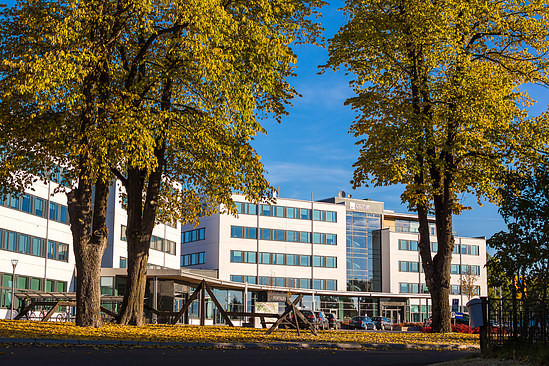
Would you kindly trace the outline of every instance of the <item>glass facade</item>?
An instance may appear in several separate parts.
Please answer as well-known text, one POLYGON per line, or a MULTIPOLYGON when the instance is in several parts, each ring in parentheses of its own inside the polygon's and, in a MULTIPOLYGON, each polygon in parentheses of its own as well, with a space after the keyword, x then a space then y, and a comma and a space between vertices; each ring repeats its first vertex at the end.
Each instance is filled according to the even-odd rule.
POLYGON ((381 215, 361 212, 347 211, 346 218, 347 253, 347 291, 381 291, 381 253, 380 240, 373 241, 373 231, 381 228, 381 215))

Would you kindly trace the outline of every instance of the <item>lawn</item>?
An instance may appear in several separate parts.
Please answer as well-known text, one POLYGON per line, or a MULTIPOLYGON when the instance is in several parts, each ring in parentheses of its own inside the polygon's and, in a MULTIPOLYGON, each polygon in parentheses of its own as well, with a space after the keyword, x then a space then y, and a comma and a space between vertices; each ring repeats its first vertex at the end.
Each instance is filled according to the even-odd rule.
POLYGON ((0 338, 36 338, 110 340, 148 341, 163 342, 201 342, 214 343, 227 342, 250 343, 289 342, 384 344, 433 345, 479 345, 479 335, 461 333, 433 334, 402 332, 388 332, 374 331, 370 332, 354 331, 320 331, 317 337, 308 332, 303 332, 298 336, 296 330, 277 330, 270 335, 266 335, 266 329, 261 329, 219 326, 165 325, 127 326, 108 324, 101 328, 90 328, 78 327, 71 323, 0 320, 0 338))

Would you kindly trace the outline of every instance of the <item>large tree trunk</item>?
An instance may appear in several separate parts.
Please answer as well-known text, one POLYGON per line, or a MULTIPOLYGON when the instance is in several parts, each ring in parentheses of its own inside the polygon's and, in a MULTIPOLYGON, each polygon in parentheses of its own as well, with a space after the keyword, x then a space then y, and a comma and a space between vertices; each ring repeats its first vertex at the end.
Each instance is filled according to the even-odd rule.
POLYGON ((89 179, 81 179, 76 188, 68 193, 68 206, 76 264, 77 275, 76 288, 76 325, 98 327, 102 326, 100 306, 100 273, 102 257, 107 245, 106 210, 109 191, 108 183, 98 182, 95 187, 95 198, 92 203, 92 185, 89 179))
MULTIPOLYGON (((158 166, 148 174, 147 169, 128 168, 128 176, 123 182, 126 188, 128 201, 127 239, 128 255, 128 273, 126 291, 124 296, 119 324, 143 325, 143 316, 144 298, 146 286, 146 278, 150 240, 155 225, 163 173, 165 165, 165 158, 166 144, 161 130, 156 139, 156 145, 154 152, 158 166), (143 203, 143 194, 145 190, 145 181, 148 177, 144 201, 143 203)), ((172 80, 168 77, 163 86, 162 101, 161 106, 162 110, 169 110, 171 101, 172 80)))
POLYGON ((124 324, 142 325, 144 323, 143 314, 149 248, 156 217, 160 188, 162 165, 150 174, 147 187, 145 203, 142 199, 145 185, 146 170, 128 168, 128 178, 125 183, 128 199, 127 244, 128 250, 128 273, 126 289, 124 296, 119 323, 124 324))

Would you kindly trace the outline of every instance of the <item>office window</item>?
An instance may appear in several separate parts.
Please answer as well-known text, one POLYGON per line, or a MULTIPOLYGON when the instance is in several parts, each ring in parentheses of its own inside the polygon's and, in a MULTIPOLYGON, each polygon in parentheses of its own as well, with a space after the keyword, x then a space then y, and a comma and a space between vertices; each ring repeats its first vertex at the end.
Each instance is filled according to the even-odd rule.
POLYGON ((311 266, 311 260, 310 256, 304 255, 300 255, 299 258, 299 265, 302 266, 311 266))
POLYGON ((337 235, 335 234, 326 234, 326 244, 333 245, 337 245, 337 235))
POLYGON ((326 267, 329 268, 336 268, 337 266, 337 257, 325 257, 326 259, 326 267))
POLYGON ((401 250, 408 250, 408 242, 407 240, 399 239, 398 242, 398 249, 401 250))
POLYGON ((191 266, 195 265, 204 264, 205 262, 205 252, 198 252, 200 253, 195 253, 183 255, 182 257, 182 261, 181 261, 183 266, 191 266))
POLYGON ((314 256, 313 259, 313 263, 314 267, 324 267, 323 258, 324 257, 318 256, 314 256))
POLYGON ((286 264, 285 263, 285 255, 283 254, 273 254, 272 259, 273 257, 273 264, 282 265, 286 264))
POLYGON ((243 228, 239 226, 231 226, 231 237, 234 238, 243 238, 243 228))
POLYGON ((7 250, 11 251, 16 252, 17 246, 17 233, 13 232, 7 232, 5 233, 6 237, 6 246, 7 250))
POLYGON ((329 222, 337 222, 337 212, 331 211, 326 211, 326 221, 329 222))
POLYGON ((272 207, 269 205, 261 205, 260 210, 261 216, 272 216, 272 207))
POLYGON ((242 253, 243 252, 234 250, 232 251, 231 252, 231 262, 240 263, 244 262, 243 261, 243 258, 242 253))
POLYGON ((32 237, 32 253, 33 255, 43 257, 45 254, 45 244, 44 246, 45 241, 44 239, 32 237))
MULTIPOLYGON (((187 243, 196 241, 205 240, 206 236, 205 231, 206 233, 206 228, 200 228, 192 230, 183 232, 181 236, 181 242, 183 243, 187 243)), ((231 237, 242 237, 242 228, 237 226, 231 226, 231 237), (234 231, 239 232, 239 236, 233 236, 236 235, 234 231)))
POLYGON ((49 219, 52 220, 58 221, 58 205, 53 202, 50 202, 49 213, 49 219))
POLYGON ((255 252, 246 252, 246 263, 250 263, 255 264, 257 263, 257 253, 255 252))
POLYGON ((416 241, 410 241, 409 244, 410 245, 410 249, 408 250, 414 251, 418 251, 418 242, 416 241))
POLYGON ((271 253, 260 253, 260 264, 271 264, 271 253))
POLYGON ((322 244, 324 242, 324 238, 322 233, 313 233, 313 243, 318 244, 322 244))
POLYGON ((20 234, 19 237, 18 253, 30 254, 30 240, 29 236, 24 234, 20 234))
POLYGON ((311 218, 311 211, 312 210, 308 209, 301 208, 300 211, 300 219, 310 220, 311 218))
POLYGON ((276 217, 281 217, 281 218, 285 217, 285 208, 281 206, 274 206, 274 213, 276 217))
POLYGON ((287 254, 286 257, 286 264, 289 265, 293 265, 291 266, 297 265, 297 256, 292 254, 287 254))
POLYGON ((126 232, 126 226, 122 225, 121 228, 120 240, 123 241, 127 241, 126 232))
POLYGON ((257 239, 257 228, 251 228, 247 227, 246 229, 245 227, 245 237, 249 239, 257 239))
POLYGON ((47 255, 48 259, 55 259, 56 257, 56 243, 52 241, 49 241, 48 244, 48 248, 47 255))
POLYGON ((288 207, 286 209, 286 217, 289 218, 293 219, 296 218, 297 214, 297 210, 296 208, 288 207))
POLYGON ((402 272, 408 272, 408 262, 404 261, 399 261, 399 271, 402 272))
POLYGON ((41 198, 35 197, 34 200, 34 214, 37 216, 44 217, 44 211, 45 201, 41 198))
POLYGON ((311 233, 307 232, 300 232, 300 242, 303 243, 310 243, 311 241, 311 233))
POLYGON ((119 267, 122 268, 127 268, 127 258, 124 257, 120 257, 119 262, 119 267))
POLYGON ((263 240, 272 240, 272 231, 271 229, 267 229, 263 228, 264 229, 260 229, 261 237, 259 237, 263 240))
POLYGON ((28 195, 29 194, 24 194, 22 197, 22 201, 21 210, 24 212, 28 213, 32 213, 32 196, 28 195))
POLYGON ((31 278, 30 287, 31 290, 40 291, 42 286, 43 281, 41 279, 37 278, 31 278))
POLYGON ((313 213, 313 219, 316 221, 324 221, 323 218, 323 211, 318 210, 314 210, 313 213))
POLYGON ((18 210, 19 208, 19 201, 18 197, 11 195, 9 195, 8 198, 8 207, 14 209, 18 210))
POLYGON ((285 231, 283 230, 274 230, 274 239, 277 241, 285 241, 285 231))
POLYGON ((296 242, 298 241, 298 237, 299 233, 295 231, 287 231, 286 234, 286 240, 289 242, 296 242))

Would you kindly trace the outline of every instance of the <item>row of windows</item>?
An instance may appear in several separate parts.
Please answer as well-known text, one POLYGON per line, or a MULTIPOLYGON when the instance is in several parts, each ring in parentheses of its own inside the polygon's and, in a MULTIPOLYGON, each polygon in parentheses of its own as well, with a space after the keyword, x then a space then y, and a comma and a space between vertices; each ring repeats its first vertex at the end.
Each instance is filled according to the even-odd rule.
POLYGON ((423 268, 422 264, 418 262, 404 261, 399 261, 399 272, 414 272, 418 273, 419 272, 423 272, 423 268))
POLYGON ((310 289, 313 288, 319 290, 337 290, 337 280, 323 279, 315 279, 313 280, 305 278, 293 278, 279 277, 253 276, 231 275, 230 278, 232 282, 246 282, 250 284, 257 284, 267 286, 310 289))
POLYGON ((451 267, 451 273, 454 274, 465 274, 476 275, 480 275, 480 266, 478 265, 464 265, 466 264, 460 265, 452 264, 451 267))
MULTIPOLYGON (((156 236, 151 236, 150 243, 150 249, 151 249, 167 253, 172 255, 176 255, 176 242, 166 239, 161 238, 156 236)), ((121 225, 121 235, 120 240, 127 241, 127 237, 126 232, 127 229, 125 225, 121 225)))
POLYGON ((194 265, 205 264, 205 252, 198 252, 200 253, 195 253, 183 255, 181 257, 181 266, 192 266, 194 265))
POLYGON ((430 293, 426 284, 410 283, 399 283, 399 292, 402 293, 430 293))
POLYGON ((453 295, 463 295, 461 294, 472 296, 479 296, 480 292, 480 286, 473 286, 471 294, 468 294, 462 293, 462 290, 460 285, 451 285, 450 288, 450 294, 453 295))
MULTIPOLYGON (((147 264, 147 269, 163 269, 166 267, 162 267, 164 266, 148 263, 147 264)), ((120 257, 120 263, 119 261, 120 267, 121 268, 127 268, 127 258, 124 257, 120 257)))
MULTIPOLYGON (((459 244, 455 244, 453 252, 455 254, 463 254, 479 256, 479 246, 477 245, 459 244)), ((418 251, 418 241, 414 240, 409 240, 399 239, 398 246, 399 250, 418 251)), ((431 251, 435 254, 438 250, 438 243, 432 241, 431 246, 431 251)))
POLYGON ((28 194, 23 194, 19 196, 7 195, 3 200, 0 196, 0 206, 2 206, 17 210, 34 215, 67 224, 69 223, 68 216, 67 207, 63 205, 52 202, 49 205, 49 210, 47 210, 47 200, 28 194))
POLYGON ((184 232, 181 235, 181 242, 183 243, 187 243, 196 241, 205 240, 206 234, 206 229, 204 228, 198 228, 200 229, 196 229, 184 232))
MULTIPOLYGON (((260 228, 259 231, 260 235, 260 239, 265 240, 280 241, 304 243, 311 243, 318 244, 337 245, 337 235, 335 234, 303 232, 286 230, 260 228)), ((238 238, 257 239, 258 228, 250 227, 231 226, 231 238, 238 238)))
POLYGON ((312 264, 314 267, 333 268, 337 268, 337 257, 325 256, 298 255, 292 254, 268 253, 231 250, 231 262, 237 263, 266 264, 280 265, 301 266, 310 267, 312 264))
MULTIPOLYGON (((17 289, 27 289, 39 291, 56 292, 67 292, 67 282, 47 279, 45 284, 46 288, 44 290, 44 279, 18 275, 15 276, 15 283, 12 283, 13 278, 12 274, 4 273, 0 273, 0 308, 10 308, 12 296, 11 292, 12 284, 17 289)), ((14 308, 18 308, 21 304, 18 303, 14 304, 14 308)))
POLYGON ((32 255, 40 257, 45 257, 56 260, 68 262, 69 251, 69 245, 49 240, 46 249, 46 240, 44 239, 16 232, 0 229, 0 249, 23 254, 32 255))
MULTIPOLYGON (((418 241, 414 240, 409 240, 399 239, 398 242, 398 249, 401 250, 414 251, 418 251, 419 249, 418 245, 418 241)), ((436 242, 431 242, 431 252, 435 253, 438 252, 438 243, 436 242)))
MULTIPOLYGON (((395 222, 395 231, 398 232, 419 233, 419 222, 415 221, 396 219, 395 222)), ((430 235, 436 235, 436 227, 434 223, 429 223, 429 229, 430 235)))
POLYGON ((459 244, 455 244, 454 247, 453 253, 456 254, 460 254, 473 255, 478 256, 479 254, 479 246, 477 245, 459 244))
MULTIPOLYGON (((400 293, 430 293, 426 284, 410 283, 399 283, 399 289, 400 293)), ((462 295, 461 285, 451 285, 449 291, 451 295, 462 295)), ((478 296, 480 293, 480 286, 474 286, 472 296, 478 296)))
POLYGON ((309 220, 331 222, 337 222, 337 212, 333 211, 317 210, 313 210, 304 208, 300 208, 280 206, 265 205, 263 204, 259 205, 255 204, 240 202, 235 202, 239 214, 258 215, 258 209, 261 216, 268 216, 284 218, 309 220))

